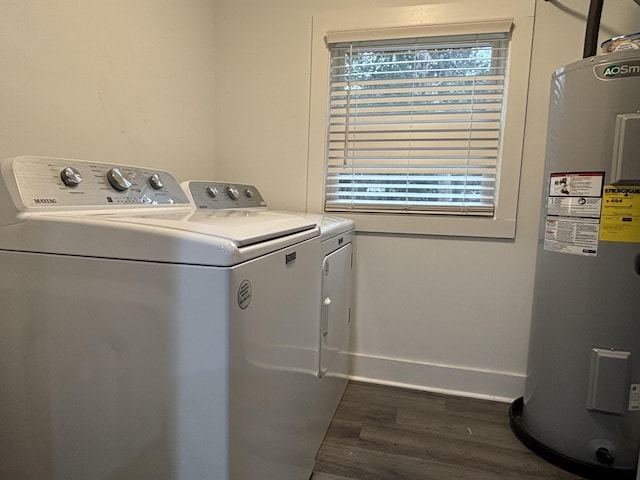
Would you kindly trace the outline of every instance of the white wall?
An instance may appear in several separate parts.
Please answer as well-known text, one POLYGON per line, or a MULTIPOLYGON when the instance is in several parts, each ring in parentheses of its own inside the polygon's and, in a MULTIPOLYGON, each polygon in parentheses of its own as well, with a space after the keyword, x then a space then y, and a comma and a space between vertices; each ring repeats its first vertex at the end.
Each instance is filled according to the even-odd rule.
MULTIPOLYGON (((312 25, 312 15, 364 5, 360 0, 148 0, 99 2, 94 0, 67 0, 47 1, 0 0, 0 158, 25 153, 153 165, 173 171, 182 179, 217 177, 258 184, 272 207, 305 209, 306 195, 312 25)), ((585 18, 576 18, 572 12, 587 13, 588 0, 538 0, 516 240, 510 241, 411 236, 359 235, 357 253, 357 287, 353 342, 354 375, 369 380, 509 399, 521 395, 525 370, 542 179, 550 75, 556 67, 581 58, 585 18)), ((632 0, 605 1, 602 38, 639 30, 640 10, 632 0)), ((368 0, 367 6, 384 7, 455 2, 463 0, 368 0)), ((486 2, 476 2, 479 8, 486 8, 486 2)))
POLYGON ((214 3, 207 0, 186 0, 178 2, 165 0, 116 0, 104 2, 92 0, 25 1, 21 0, 0 0, 0 158, 21 154, 33 154, 157 166, 172 171, 181 179, 213 175, 214 113, 213 105, 214 73, 213 43, 214 3))
MULTIPOLYGON (((368 380, 480 396, 508 399, 522 395, 526 362, 541 193, 550 75, 558 66, 581 59, 588 0, 537 1, 533 51, 516 241, 504 241, 422 236, 359 235, 357 240, 356 305, 353 336, 354 376, 368 380)), ((269 203, 276 208, 305 209, 310 68, 312 15, 363 5, 356 0, 270 0, 217 0, 215 29, 216 55, 216 172, 219 177, 258 184, 269 203)), ((638 30, 640 8, 630 0, 605 1, 601 39, 638 30)), ((384 7, 454 2, 462 0, 421 2, 381 0, 366 3, 372 7, 384 7)), ((474 2, 480 8, 486 8, 487 2, 474 2)))

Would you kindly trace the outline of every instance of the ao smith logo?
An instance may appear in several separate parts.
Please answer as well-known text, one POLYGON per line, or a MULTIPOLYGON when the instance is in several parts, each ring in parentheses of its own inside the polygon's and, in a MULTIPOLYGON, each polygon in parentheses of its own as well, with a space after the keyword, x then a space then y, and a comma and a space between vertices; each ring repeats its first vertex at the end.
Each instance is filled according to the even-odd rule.
POLYGON ((610 194, 622 194, 625 196, 627 196, 631 194, 640 194, 640 187, 635 187, 631 188, 605 188, 605 193, 610 194))
POLYGON ((37 204, 56 204, 58 203, 56 199, 52 198, 34 198, 34 202, 37 204))
POLYGON ((595 75, 600 79, 607 80, 630 77, 635 77, 640 76, 640 61, 636 60, 620 64, 611 64, 595 66, 594 71, 595 75))
POLYGON ((616 77, 620 75, 625 75, 631 73, 636 73, 634 74, 640 73, 640 66, 636 65, 628 65, 611 65, 606 67, 603 73, 606 78, 616 77))

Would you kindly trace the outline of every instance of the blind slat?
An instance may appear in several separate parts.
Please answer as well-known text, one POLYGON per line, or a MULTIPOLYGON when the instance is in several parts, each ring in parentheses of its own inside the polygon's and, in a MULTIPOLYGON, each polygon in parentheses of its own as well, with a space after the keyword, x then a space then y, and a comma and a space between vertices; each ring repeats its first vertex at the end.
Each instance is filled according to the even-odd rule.
POLYGON ((417 124, 440 123, 445 121, 450 122, 493 122, 500 121, 501 117, 501 110, 496 110, 487 112, 475 111, 467 109, 454 112, 438 110, 415 112, 412 116, 411 112, 393 112, 388 114, 364 113, 360 115, 337 115, 331 119, 330 126, 349 126, 348 133, 357 134, 358 127, 361 125, 376 125, 378 126, 392 124, 408 126, 417 124))
POLYGON ((350 89, 353 92, 376 88, 384 89, 388 86, 405 87, 411 85, 424 86, 446 84, 477 86, 495 84, 504 80, 504 74, 488 74, 484 75, 480 78, 475 78, 468 76, 450 76, 411 78, 383 79, 366 78, 353 79, 349 81, 345 79, 345 73, 333 75, 331 89, 334 90, 338 89, 345 91, 350 89))
POLYGON ((505 19, 501 20, 468 23, 425 25, 410 26, 397 28, 354 30, 346 31, 332 31, 327 33, 326 40, 328 44, 335 44, 341 42, 370 41, 383 40, 391 40, 407 38, 440 37, 448 35, 483 34, 506 33, 510 32, 513 25, 513 19, 505 19))
MULTIPOLYGON (((409 125, 397 124, 392 124, 383 126, 373 125, 359 125, 357 132, 358 135, 374 135, 378 134, 382 136, 389 134, 399 133, 419 135, 419 134, 430 135, 467 132, 471 135, 475 133, 492 132, 499 134, 500 126, 500 122, 458 122, 454 123, 450 122, 445 123, 434 121, 429 123, 409 125)), ((329 134, 344 134, 344 128, 336 128, 329 130, 329 134)), ((352 132, 354 136, 356 132, 352 132)))

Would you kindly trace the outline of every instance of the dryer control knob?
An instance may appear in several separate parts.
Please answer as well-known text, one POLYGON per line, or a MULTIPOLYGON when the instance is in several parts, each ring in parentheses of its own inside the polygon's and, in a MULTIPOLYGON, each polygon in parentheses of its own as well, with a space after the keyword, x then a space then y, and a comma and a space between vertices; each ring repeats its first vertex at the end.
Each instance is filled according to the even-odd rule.
POLYGON ((82 177, 79 172, 75 168, 71 167, 66 167, 61 171, 60 175, 63 182, 66 186, 76 186, 80 184, 82 180, 82 177))
POLYGON ((239 192, 237 188, 235 186, 231 185, 227 185, 225 189, 227 196, 233 200, 237 200, 239 197, 239 192))
POLYGON ((110 169, 107 173, 107 178, 109 182, 113 188, 119 191, 124 191, 130 188, 132 185, 131 181, 121 172, 119 168, 115 167, 110 169))
POLYGON ((249 188, 246 188, 244 191, 245 196, 249 199, 255 198, 254 197, 255 195, 253 190, 249 188))
POLYGON ((207 186, 206 189, 207 194, 211 197, 213 198, 217 197, 218 193, 218 191, 216 187, 214 186, 207 186))
POLYGON ((149 183, 154 189, 158 190, 164 187, 164 185, 160 178, 158 174, 154 174, 149 177, 148 181, 149 183))

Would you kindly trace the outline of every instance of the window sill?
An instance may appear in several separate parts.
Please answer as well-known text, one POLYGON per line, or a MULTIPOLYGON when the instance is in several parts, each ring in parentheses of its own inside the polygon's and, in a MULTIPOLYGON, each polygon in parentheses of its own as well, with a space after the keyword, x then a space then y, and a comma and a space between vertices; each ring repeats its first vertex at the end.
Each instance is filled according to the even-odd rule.
POLYGON ((478 237, 485 238, 508 239, 515 239, 516 219, 497 219, 489 217, 447 216, 440 216, 412 214, 400 215, 366 214, 362 213, 356 214, 345 212, 327 212, 327 214, 350 219, 356 223, 356 232, 371 233, 442 236, 478 237))

